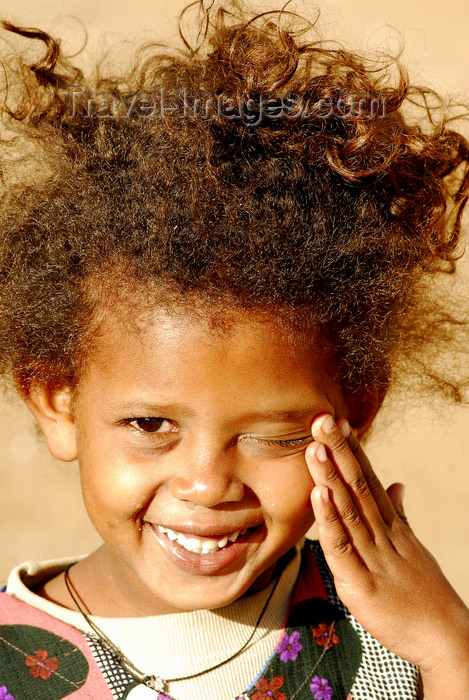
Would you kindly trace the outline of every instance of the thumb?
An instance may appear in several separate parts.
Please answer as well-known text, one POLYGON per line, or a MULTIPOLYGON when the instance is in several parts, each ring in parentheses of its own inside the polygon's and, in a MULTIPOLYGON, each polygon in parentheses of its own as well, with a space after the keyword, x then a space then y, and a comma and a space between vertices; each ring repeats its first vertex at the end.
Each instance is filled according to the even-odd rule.
POLYGON ((409 524, 404 511, 403 502, 405 490, 405 485, 401 483, 395 483, 388 487, 386 492, 397 514, 402 521, 408 525, 409 524))

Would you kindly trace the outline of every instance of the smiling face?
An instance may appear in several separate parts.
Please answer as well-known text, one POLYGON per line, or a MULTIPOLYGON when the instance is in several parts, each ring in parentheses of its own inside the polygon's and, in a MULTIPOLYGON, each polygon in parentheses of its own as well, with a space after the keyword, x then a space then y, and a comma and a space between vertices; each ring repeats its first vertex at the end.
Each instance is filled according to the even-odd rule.
POLYGON ((157 312, 139 333, 131 332, 117 323, 110 324, 97 344, 80 383, 74 404, 74 421, 84 500, 93 523, 106 544, 85 565, 89 581, 107 571, 106 596, 113 594, 129 601, 128 614, 152 614, 178 609, 215 608, 228 604, 247 592, 267 583, 277 560, 304 535, 313 522, 310 500, 312 485, 303 454, 311 439, 310 426, 315 416, 324 410, 347 418, 347 411, 320 344, 307 349, 285 337, 271 316, 239 313, 223 332, 183 316, 157 312))

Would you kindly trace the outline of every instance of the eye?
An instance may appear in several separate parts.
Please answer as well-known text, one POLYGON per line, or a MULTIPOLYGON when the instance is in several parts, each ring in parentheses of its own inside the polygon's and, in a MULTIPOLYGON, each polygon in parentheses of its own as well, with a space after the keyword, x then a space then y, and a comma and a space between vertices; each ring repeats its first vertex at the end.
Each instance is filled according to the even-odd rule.
POLYGON ((312 442, 315 439, 311 436, 306 436, 301 438, 288 440, 275 440, 265 439, 261 441, 274 446, 294 447, 299 446, 306 445, 312 442))
POLYGON ((164 433, 175 432, 176 430, 175 426, 167 419, 156 417, 143 417, 139 418, 135 418, 127 420, 126 423, 138 431, 145 433, 164 433))
POLYGON ((292 448, 306 446, 315 440, 310 434, 301 438, 278 440, 251 435, 242 436, 242 441, 254 442, 261 446, 269 446, 281 448, 292 448))

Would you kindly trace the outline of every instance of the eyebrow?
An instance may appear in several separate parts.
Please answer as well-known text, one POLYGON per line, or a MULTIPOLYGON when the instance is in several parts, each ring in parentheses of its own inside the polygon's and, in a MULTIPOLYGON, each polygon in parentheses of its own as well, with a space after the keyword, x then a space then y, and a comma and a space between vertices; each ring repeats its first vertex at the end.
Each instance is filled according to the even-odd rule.
POLYGON ((312 415, 314 415, 315 411, 313 407, 308 407, 303 409, 288 410, 284 411, 272 410, 261 411, 250 416, 249 417, 253 419, 264 419, 266 418, 274 421, 281 422, 304 419, 312 415))
MULTIPOLYGON (((158 417, 163 417, 175 413, 184 416, 189 416, 194 414, 194 412, 180 404, 158 404, 146 401, 145 399, 140 400, 136 400, 123 403, 115 403, 111 404, 111 408, 115 410, 137 412, 143 411, 158 417)), ((269 409, 251 413, 246 415, 244 419, 253 421, 268 420, 276 422, 287 422, 297 420, 303 420, 317 413, 317 407, 309 406, 287 410, 269 409)))
POLYGON ((111 402, 110 406, 113 410, 126 411, 143 411, 151 413, 155 416, 160 416, 164 414, 172 413, 176 412, 188 415, 194 413, 180 404, 159 404, 153 403, 143 398, 139 399, 137 399, 126 402, 111 402))

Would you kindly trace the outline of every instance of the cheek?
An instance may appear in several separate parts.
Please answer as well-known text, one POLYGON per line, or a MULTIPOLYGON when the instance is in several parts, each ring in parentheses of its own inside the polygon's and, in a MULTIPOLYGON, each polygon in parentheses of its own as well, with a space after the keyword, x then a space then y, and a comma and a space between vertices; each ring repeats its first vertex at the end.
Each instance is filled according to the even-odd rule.
POLYGON ((90 453, 85 450, 79 456, 82 488, 84 501, 89 514, 94 524, 98 521, 111 523, 124 520, 134 520, 148 505, 155 493, 155 484, 153 480, 146 478, 146 471, 127 464, 109 450, 90 453))
POLYGON ((292 457, 272 464, 262 480, 260 497, 264 511, 271 520, 277 523, 293 527, 301 527, 312 519, 311 492, 314 485, 305 462, 304 455, 292 457))

